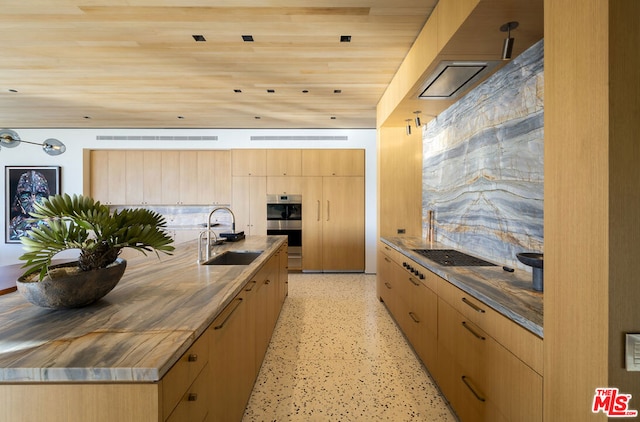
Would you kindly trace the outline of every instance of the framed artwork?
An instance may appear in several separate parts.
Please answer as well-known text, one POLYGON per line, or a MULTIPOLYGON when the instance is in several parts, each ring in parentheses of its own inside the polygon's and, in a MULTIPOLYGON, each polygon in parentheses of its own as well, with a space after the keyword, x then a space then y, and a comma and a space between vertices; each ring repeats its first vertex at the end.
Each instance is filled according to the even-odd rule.
POLYGON ((5 166, 5 179, 6 183, 5 190, 5 243, 20 243, 20 237, 24 236, 32 227, 37 226, 39 222, 29 222, 30 217, 29 212, 33 211, 33 204, 51 195, 60 194, 60 180, 61 166, 44 166, 40 167, 30 166, 5 166))

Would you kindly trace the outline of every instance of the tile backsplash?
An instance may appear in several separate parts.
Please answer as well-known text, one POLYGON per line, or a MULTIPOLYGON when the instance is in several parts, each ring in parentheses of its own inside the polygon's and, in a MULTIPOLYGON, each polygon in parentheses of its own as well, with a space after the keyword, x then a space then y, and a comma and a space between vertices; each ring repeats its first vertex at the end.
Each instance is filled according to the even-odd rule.
POLYGON ((435 235, 439 242, 500 264, 531 270, 517 261, 515 254, 522 251, 543 251, 543 140, 543 77, 543 39, 501 69, 429 123, 423 130, 423 235, 428 231, 427 213, 432 209, 435 214, 435 235))

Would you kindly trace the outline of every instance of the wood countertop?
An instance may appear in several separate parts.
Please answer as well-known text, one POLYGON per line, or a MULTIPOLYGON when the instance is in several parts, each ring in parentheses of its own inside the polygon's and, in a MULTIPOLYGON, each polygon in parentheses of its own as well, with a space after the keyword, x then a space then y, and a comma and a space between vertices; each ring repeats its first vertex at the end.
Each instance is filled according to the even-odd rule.
POLYGON ((17 293, 0 296, 0 383, 51 382, 157 382, 207 328, 224 308, 286 240, 286 236, 251 236, 241 241, 217 246, 218 250, 238 250, 265 251, 254 262, 245 266, 204 266, 196 264, 197 242, 193 241, 177 245, 173 256, 161 255, 159 260, 153 255, 128 260, 127 269, 120 283, 103 299, 85 308, 65 310, 50 310, 32 305, 17 293))
POLYGON ((446 246, 426 243, 424 239, 407 237, 381 238, 381 241, 411 259, 415 261, 511 320, 540 337, 543 338, 543 293, 532 290, 531 274, 517 269, 512 273, 504 271, 501 265, 493 267, 460 267, 443 266, 412 251, 414 249, 451 249, 446 246))

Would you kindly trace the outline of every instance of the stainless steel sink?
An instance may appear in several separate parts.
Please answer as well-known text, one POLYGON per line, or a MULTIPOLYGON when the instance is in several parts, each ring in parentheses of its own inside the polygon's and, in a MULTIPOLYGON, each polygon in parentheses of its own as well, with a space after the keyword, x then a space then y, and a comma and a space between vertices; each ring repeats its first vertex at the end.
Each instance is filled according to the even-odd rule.
POLYGON ((203 265, 247 265, 251 263, 261 255, 263 251, 226 251, 212 257, 212 258, 202 264, 203 265))

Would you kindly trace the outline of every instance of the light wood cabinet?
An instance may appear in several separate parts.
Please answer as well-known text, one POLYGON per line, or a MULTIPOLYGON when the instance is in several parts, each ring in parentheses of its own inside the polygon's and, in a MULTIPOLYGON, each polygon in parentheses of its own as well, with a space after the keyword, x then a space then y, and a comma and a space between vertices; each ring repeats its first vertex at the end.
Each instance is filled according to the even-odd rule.
POLYGON ((232 163, 232 176, 267 176, 266 163, 266 149, 235 149, 231 151, 232 163))
POLYGON ((302 176, 302 151, 299 149, 268 149, 266 152, 266 176, 302 176))
POLYGON ((233 186, 232 201, 232 207, 236 221, 236 231, 245 231, 245 235, 266 235, 267 214, 266 213, 266 177, 240 176, 234 176, 232 182, 233 186))
POLYGON ((303 235, 302 249, 303 261, 302 265, 304 271, 364 271, 364 177, 303 177, 303 235))
POLYGON ((407 259, 402 259, 401 255, 380 241, 378 255, 379 274, 377 290, 380 298, 385 304, 423 362, 428 367, 435 367, 437 355, 437 335, 438 331, 437 322, 437 296, 434 289, 437 285, 434 280, 429 280, 428 276, 430 272, 426 269, 407 259))
POLYGON ((126 204, 126 168, 125 151, 110 150, 108 151, 91 151, 90 157, 91 163, 91 191, 94 199, 99 200, 104 204, 126 204))
POLYGON ((302 176, 365 176, 365 155, 364 150, 344 149, 304 149, 302 152, 302 176))
POLYGON ((106 204, 121 205, 167 205, 230 204, 231 197, 230 151, 222 151, 122 150, 96 150, 90 152, 90 186, 91 196, 106 204))
POLYGON ((247 384, 249 378, 255 370, 253 349, 247 347, 253 334, 246 331, 248 320, 251 314, 247 308, 246 293, 242 291, 225 309, 213 323, 209 329, 211 336, 211 344, 210 363, 214 377, 211 381, 213 385, 213 394, 211 406, 211 415, 213 420, 241 420, 250 390, 247 384))
POLYGON ((435 373, 435 377, 445 395, 451 402, 462 421, 542 421, 542 377, 500 344, 486 332, 457 311, 441 298, 438 306, 439 318, 439 361, 435 373))
POLYGON ((197 183, 200 189, 199 195, 201 200, 208 204, 217 205, 227 205, 231 204, 231 152, 228 150, 209 150, 207 151, 198 151, 197 158, 197 183))
POLYGON ((378 242, 378 266, 377 293, 419 356, 462 421, 542 421, 542 339, 536 336, 470 295, 384 243, 378 242))
POLYGON ((303 194, 303 178, 294 176, 267 176, 266 180, 267 186, 267 194, 303 194))
POLYGON ((79 421, 110 422, 114 421, 137 422, 160 422, 229 421, 241 419, 282 306, 282 301, 278 296, 278 286, 287 281, 286 261, 281 254, 286 253, 286 243, 265 262, 256 274, 218 315, 205 331, 173 365, 159 382, 113 382, 57 383, 53 382, 35 383, 0 384, 0 419, 10 421, 41 421, 56 422, 79 421), (256 360, 256 338, 260 338, 261 357, 256 360), (258 284, 265 287, 263 296, 256 295, 258 284), (25 405, 25 396, 38 406, 25 405))

